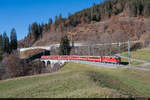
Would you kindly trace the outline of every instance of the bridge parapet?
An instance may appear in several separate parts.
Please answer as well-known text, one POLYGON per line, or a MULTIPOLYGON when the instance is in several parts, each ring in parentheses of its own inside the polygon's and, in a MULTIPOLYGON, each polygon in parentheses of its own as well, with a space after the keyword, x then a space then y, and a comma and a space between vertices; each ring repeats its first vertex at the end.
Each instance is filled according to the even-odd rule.
POLYGON ((23 48, 17 49, 21 52, 29 50, 40 49, 51 50, 51 46, 49 47, 33 47, 27 48, 23 48))

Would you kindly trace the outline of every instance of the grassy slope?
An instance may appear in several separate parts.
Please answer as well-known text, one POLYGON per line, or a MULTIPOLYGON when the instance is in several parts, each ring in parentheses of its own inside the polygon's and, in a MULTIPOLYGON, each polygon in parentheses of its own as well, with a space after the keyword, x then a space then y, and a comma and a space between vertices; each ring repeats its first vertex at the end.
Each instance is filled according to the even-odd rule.
MULTIPOLYGON (((132 52, 131 53, 131 57, 135 59, 138 59, 148 61, 150 62, 150 49, 141 49, 143 50, 139 50, 132 52)), ((128 53, 126 52, 124 53, 123 53, 120 55, 127 57, 128 57, 128 53)))
MULTIPOLYGON (((131 61, 131 65, 136 66, 143 64, 144 63, 133 61, 131 61)), ((121 58, 121 61, 124 62, 128 62, 128 59, 121 58)))
POLYGON ((36 76, 19 78, 15 79, 0 81, 0 97, 29 97, 33 98, 36 97, 45 97, 43 98, 50 97, 79 97, 77 98, 84 97, 120 97, 135 96, 139 96, 150 97, 150 81, 149 79, 150 73, 148 72, 134 70, 122 69, 114 70, 110 69, 100 68, 92 66, 80 64, 70 63, 68 63, 58 72, 50 74, 44 75, 40 75, 36 76))
MULTIPOLYGON (((135 59, 144 60, 150 62, 150 48, 145 48, 147 49, 142 49, 132 52, 131 53, 131 58, 135 59)), ((138 62, 132 61, 131 64, 137 66, 145 68, 150 68, 150 65, 144 66, 140 65, 143 64, 138 62)), ((128 53, 126 52, 122 53, 121 56, 123 56, 128 57, 128 53)), ((128 62, 128 60, 126 59, 122 59, 123 62, 128 62)))

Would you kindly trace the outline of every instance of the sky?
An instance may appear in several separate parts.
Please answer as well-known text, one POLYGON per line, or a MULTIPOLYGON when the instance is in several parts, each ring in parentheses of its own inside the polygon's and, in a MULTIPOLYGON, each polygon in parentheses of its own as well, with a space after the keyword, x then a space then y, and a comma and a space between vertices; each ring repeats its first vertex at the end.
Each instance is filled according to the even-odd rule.
POLYGON ((98 4, 99 3, 103 0, 0 0, 0 34, 3 34, 3 32, 6 32, 8 36, 10 36, 10 32, 12 28, 15 28, 17 33, 18 40, 20 40, 27 36, 28 32, 28 26, 34 22, 43 23, 47 23, 49 18, 52 18, 54 21, 55 16, 60 14, 61 13, 63 17, 67 17, 69 12, 70 13, 72 14, 83 9, 91 7, 93 4, 94 3, 98 4))

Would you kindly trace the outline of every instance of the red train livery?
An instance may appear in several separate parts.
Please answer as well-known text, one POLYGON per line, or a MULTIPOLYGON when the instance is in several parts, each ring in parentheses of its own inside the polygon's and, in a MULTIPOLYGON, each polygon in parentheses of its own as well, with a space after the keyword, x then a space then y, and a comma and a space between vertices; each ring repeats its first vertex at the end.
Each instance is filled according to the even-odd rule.
POLYGON ((121 62, 121 58, 116 56, 43 56, 40 58, 45 59, 60 60, 73 60, 88 61, 98 62, 105 63, 112 63, 119 64, 121 62))

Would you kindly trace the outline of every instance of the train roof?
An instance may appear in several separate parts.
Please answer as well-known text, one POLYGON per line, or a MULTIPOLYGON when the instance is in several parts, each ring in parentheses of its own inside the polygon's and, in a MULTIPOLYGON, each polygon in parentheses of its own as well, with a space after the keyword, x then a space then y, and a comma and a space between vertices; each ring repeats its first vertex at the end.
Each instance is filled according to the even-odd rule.
MULTIPOLYGON (((80 56, 81 57, 116 57, 121 58, 118 56, 80 56)), ((76 55, 71 55, 69 56, 80 57, 76 55)), ((57 55, 53 57, 59 56, 61 55, 57 55)), ((48 56, 51 57, 53 56, 48 56)), ((47 55, 46 57, 48 57, 47 55)), ((65 55, 64 54, 64 56, 65 56, 65 55)))

